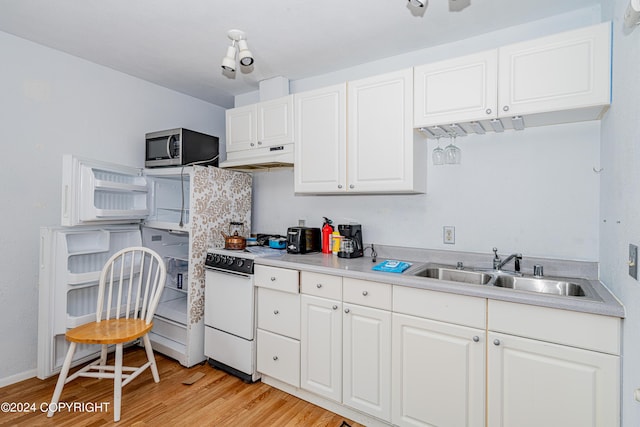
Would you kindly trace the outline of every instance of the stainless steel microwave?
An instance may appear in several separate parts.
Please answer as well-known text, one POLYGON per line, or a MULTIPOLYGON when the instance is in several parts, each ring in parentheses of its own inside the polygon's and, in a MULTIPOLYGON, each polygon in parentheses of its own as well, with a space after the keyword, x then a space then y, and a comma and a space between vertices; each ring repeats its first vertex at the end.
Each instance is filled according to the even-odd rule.
POLYGON ((219 144, 219 138, 217 137, 182 128, 168 130, 148 133, 145 135, 146 147, 145 168, 175 166, 196 165, 209 165, 218 166, 219 144))

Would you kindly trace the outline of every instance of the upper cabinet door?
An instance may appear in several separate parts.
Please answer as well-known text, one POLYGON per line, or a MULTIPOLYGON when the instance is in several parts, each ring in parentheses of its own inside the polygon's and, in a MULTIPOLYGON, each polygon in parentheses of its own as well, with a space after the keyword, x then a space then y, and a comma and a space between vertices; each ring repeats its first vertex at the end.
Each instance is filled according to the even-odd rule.
POLYGON ((295 108, 295 138, 296 142, 294 171, 295 177, 295 192, 309 193, 338 192, 346 190, 346 82, 338 85, 328 87, 317 90, 295 94, 294 98, 295 108))
POLYGON ((512 116, 605 105, 610 104, 610 90, 611 26, 609 22, 593 26, 503 47, 499 49, 499 116, 512 116))
POLYGON ((257 146, 260 147, 279 145, 293 142, 293 95, 289 95, 281 98, 263 102, 257 104, 257 146))
POLYGON ((420 127, 488 119, 496 117, 498 66, 498 50, 490 50, 474 54, 415 67, 414 72, 414 88, 415 92, 414 107, 414 127, 420 127))
POLYGON ((135 223, 148 216, 149 212, 148 203, 148 185, 141 169, 77 157, 70 155, 64 155, 63 161, 61 225, 68 226, 107 223, 135 223))
POLYGON ((348 121, 347 182, 349 191, 364 192, 413 192, 417 189, 414 185, 413 121, 413 69, 406 69, 400 71, 348 82, 348 121))
POLYGON ((256 146, 257 142, 257 105, 254 104, 246 106, 232 109, 226 111, 226 151, 231 152, 235 151, 246 150, 256 146))

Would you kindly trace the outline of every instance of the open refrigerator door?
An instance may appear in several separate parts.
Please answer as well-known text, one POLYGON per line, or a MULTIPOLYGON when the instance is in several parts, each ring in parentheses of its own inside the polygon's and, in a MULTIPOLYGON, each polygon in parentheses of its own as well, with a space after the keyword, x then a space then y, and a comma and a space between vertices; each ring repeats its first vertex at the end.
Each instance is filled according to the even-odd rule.
MULTIPOLYGON (((209 167, 162 168, 146 170, 64 155, 63 172, 61 224, 66 226, 45 227, 41 229, 39 321, 37 376, 42 379, 58 373, 68 346, 64 336, 66 330, 95 319, 96 295, 99 275, 105 261, 118 250, 127 246, 142 245, 156 250, 166 261, 169 272, 150 338, 154 349, 175 359, 185 366, 192 366, 204 360, 204 261, 209 247, 224 245, 220 231, 225 231, 230 221, 243 221, 247 230, 251 230, 251 176, 245 173, 209 167)), ((96 346, 78 349, 74 366, 88 360, 100 349, 96 346)))

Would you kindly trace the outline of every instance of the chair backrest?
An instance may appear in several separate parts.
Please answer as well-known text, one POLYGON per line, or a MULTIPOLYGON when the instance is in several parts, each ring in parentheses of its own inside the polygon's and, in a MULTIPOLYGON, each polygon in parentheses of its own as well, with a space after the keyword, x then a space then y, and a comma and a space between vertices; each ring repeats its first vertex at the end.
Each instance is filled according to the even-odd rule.
POLYGON ((137 318, 144 319, 146 323, 151 322, 166 282, 166 267, 162 258, 154 251, 145 247, 128 247, 117 252, 109 258, 102 270, 99 283, 99 291, 96 315, 98 322, 114 318, 137 318))

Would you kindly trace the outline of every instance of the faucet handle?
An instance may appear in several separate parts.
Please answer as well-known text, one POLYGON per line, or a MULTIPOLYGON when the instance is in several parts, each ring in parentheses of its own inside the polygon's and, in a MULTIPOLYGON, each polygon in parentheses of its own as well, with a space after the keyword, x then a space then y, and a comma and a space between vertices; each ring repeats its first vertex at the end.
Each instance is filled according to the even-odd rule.
POLYGON ((533 273, 534 277, 538 278, 543 277, 543 266, 541 265, 537 265, 537 264, 533 266, 533 273))
POLYGON ((494 259, 499 259, 499 257, 497 253, 498 249, 495 247, 492 249, 494 253, 494 259))

